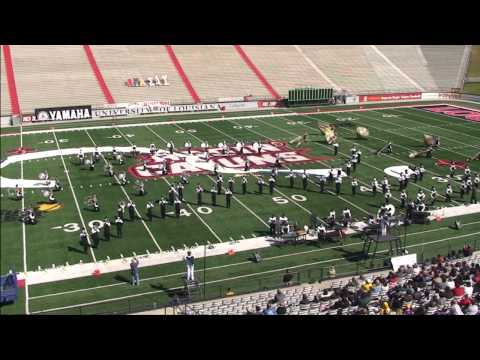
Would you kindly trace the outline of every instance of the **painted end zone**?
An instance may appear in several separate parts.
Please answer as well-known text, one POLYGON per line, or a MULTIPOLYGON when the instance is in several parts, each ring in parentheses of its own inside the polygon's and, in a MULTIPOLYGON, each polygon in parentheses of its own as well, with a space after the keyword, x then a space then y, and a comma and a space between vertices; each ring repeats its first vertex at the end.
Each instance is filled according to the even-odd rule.
POLYGON ((426 111, 458 118, 474 122, 480 122, 480 111, 453 106, 447 105, 440 105, 438 106, 425 106, 415 107, 418 109, 426 111))

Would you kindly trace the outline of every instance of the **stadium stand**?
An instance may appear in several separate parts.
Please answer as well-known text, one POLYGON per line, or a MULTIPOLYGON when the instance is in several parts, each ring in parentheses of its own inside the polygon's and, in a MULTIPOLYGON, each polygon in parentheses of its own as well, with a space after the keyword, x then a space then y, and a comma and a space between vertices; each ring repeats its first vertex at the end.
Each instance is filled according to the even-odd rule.
POLYGON ((189 305, 184 313, 188 315, 232 315, 276 313, 278 312, 291 315, 377 315, 390 314, 394 315, 423 314, 429 315, 442 314, 459 314, 480 315, 477 308, 480 304, 480 253, 474 253, 467 257, 455 252, 446 258, 440 256, 422 265, 402 267, 396 272, 382 272, 365 274, 358 277, 337 279, 319 284, 303 285, 275 291, 269 291, 189 305))
MULTIPOLYGON (((391 92, 448 89, 461 87, 468 62, 470 46, 407 45, 403 46, 379 45, 274 45, 270 46, 242 45, 243 51, 276 92, 285 97, 290 88, 310 86, 323 87, 334 87, 354 93, 391 92)), ((31 113, 36 108, 42 107, 72 105, 103 105, 106 101, 105 90, 101 88, 82 45, 57 46, 11 45, 12 57, 20 106, 23 113, 31 113)), ((116 102, 130 102, 154 100, 178 103, 192 103, 192 90, 188 90, 165 45, 92 45, 90 48, 107 86, 116 102), (133 77, 145 78, 156 75, 167 74, 170 86, 142 87, 126 87, 125 82, 133 77)), ((219 98, 249 96, 272 99, 272 93, 246 63, 234 45, 175 45, 171 48, 195 91, 203 102, 215 101, 219 98)), ((2 76, 2 116, 11 113, 10 102, 6 100, 5 76, 2 76)), ((2 75, 5 71, 5 65, 2 57, 2 75)))
POLYGON ((332 87, 299 53, 292 45, 271 45, 267 46, 249 45, 242 45, 244 50, 261 71, 275 89, 283 96, 288 96, 288 90, 293 88, 308 87, 332 87))
POLYGON ((319 46, 302 46, 303 51, 316 65, 332 78, 332 79, 338 86, 351 92, 374 91, 384 91, 394 89, 401 91, 418 91, 419 89, 410 82, 388 63, 370 46, 366 45, 344 46, 332 46, 323 45, 319 46))
POLYGON ((96 59, 98 65, 101 70, 105 80, 108 85, 113 96, 118 103, 155 100, 159 101, 172 99, 178 102, 188 103, 192 101, 190 96, 171 61, 163 45, 92 45, 91 47, 96 59), (170 85, 157 87, 144 87, 130 88, 124 85, 128 78, 144 78, 156 75, 167 74, 170 85))
POLYGON ((438 87, 435 80, 430 72, 428 68, 428 62, 424 56, 420 46, 416 45, 378 45, 377 48, 397 66, 401 68, 403 72, 413 79, 423 87, 426 89, 437 89, 438 87))
POLYGON ((11 50, 14 66, 15 75, 20 104, 23 113, 33 112, 35 108, 58 106, 97 104, 105 103, 104 96, 99 86, 82 47, 78 45, 12 45, 11 50))
POLYGON ((431 45, 422 45, 420 47, 424 56, 428 63, 428 68, 435 80, 439 88, 457 88, 461 87, 461 82, 465 73, 467 55, 465 51, 466 46, 448 45, 439 46, 431 45))
POLYGON ((7 114, 11 114, 11 107, 7 79, 5 68, 5 62, 3 54, 3 47, 0 52, 0 101, 1 115, 7 114))
POLYGON ((251 95, 255 97, 271 98, 271 94, 267 90, 245 63, 236 51, 234 47, 229 45, 211 45, 207 46, 189 45, 174 45, 174 50, 187 75, 198 93, 199 97, 204 101, 227 97, 237 97, 251 95))

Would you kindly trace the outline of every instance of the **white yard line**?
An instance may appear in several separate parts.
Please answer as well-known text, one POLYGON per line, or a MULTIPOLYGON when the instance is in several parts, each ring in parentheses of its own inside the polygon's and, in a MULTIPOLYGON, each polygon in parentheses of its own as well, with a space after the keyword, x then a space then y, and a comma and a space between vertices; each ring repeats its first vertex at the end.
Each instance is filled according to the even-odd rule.
POLYGON ((405 73, 399 68, 384 54, 374 45, 370 45, 371 48, 389 65, 394 69, 409 82, 422 92, 425 92, 425 89, 416 82, 405 73))
MULTIPOLYGON (((372 214, 371 213, 359 206, 348 200, 342 196, 340 195, 337 196, 333 191, 329 190, 326 192, 337 197, 343 201, 349 204, 362 212, 368 215, 372 214)), ((246 129, 258 135, 268 139, 271 140, 275 140, 258 132, 250 129, 246 129)), ((322 161, 318 161, 318 163, 320 163, 327 167, 330 166, 326 163, 322 161)), ((316 186, 315 182, 309 179, 308 181, 316 186)), ((361 181, 358 182, 365 184, 364 185, 370 186, 369 185, 361 181)), ((400 202, 400 201, 392 196, 392 198, 400 202)), ((236 123, 232 121, 231 121, 229 122, 236 123)))
MULTIPOLYGON (((310 266, 315 265, 343 260, 345 260, 344 256, 339 258, 336 258, 313 262, 277 269, 275 269, 232 277, 211 281, 205 283, 206 285, 245 278, 261 275, 278 272, 310 266)), ((147 295, 169 291, 183 288, 183 286, 168 289, 166 290, 158 290, 120 297, 103 300, 55 308, 32 312, 32 314, 42 313, 46 312, 62 310, 84 306, 92 305, 137 297, 147 295)), ((467 234, 416 244, 406 246, 406 248, 412 248, 456 239, 478 235, 480 232, 474 232, 476 233, 467 234)), ((390 251, 387 249, 376 252, 378 254, 390 251)), ((199 285, 204 285, 204 283, 200 283, 199 285)))
MULTIPOLYGON (((418 114, 413 114, 413 116, 426 119, 430 119, 442 122, 442 126, 427 124, 423 125, 423 127, 433 127, 443 131, 447 131, 454 132, 462 136, 472 137, 478 141, 478 136, 471 135, 458 131, 452 129, 447 127, 446 125, 455 126, 461 126, 467 130, 472 130, 473 126, 471 127, 467 127, 462 124, 456 123, 445 124, 443 120, 438 119, 434 116, 433 117, 429 117, 418 114)), ((421 111, 425 111, 425 112, 433 115, 443 115, 455 119, 459 119, 459 118, 444 114, 440 113, 431 112, 417 108, 411 108, 414 110, 421 111)), ((392 109, 393 111, 398 113, 404 116, 408 116, 412 114, 401 111, 397 109, 392 109)), ((410 118, 406 120, 422 124, 421 121, 410 118)), ((475 122, 469 121, 470 123, 475 125, 475 122)), ((379 112, 376 110, 372 110, 372 112, 379 112)), ((473 145, 468 144, 469 147, 473 145)), ((451 138, 446 138, 449 139, 451 138)))
MULTIPOLYGON (((397 136, 401 136, 405 138, 419 142, 423 144, 423 140, 416 139, 406 135, 401 134, 396 131, 402 128, 402 127, 395 129, 390 130, 376 127, 370 125, 366 125, 378 130, 387 132, 397 136)), ((442 134, 442 138, 452 142, 460 144, 464 146, 471 147, 478 149, 478 147, 474 145, 464 143, 447 137, 442 134)), ((364 118, 369 119, 380 122, 382 124, 391 125, 391 123, 387 121, 382 120, 375 117, 371 117, 364 114, 360 115, 358 116, 363 116, 364 118)), ((440 145, 440 150, 444 150, 464 157, 468 157, 468 155, 461 153, 456 152, 440 145)), ((426 132, 423 130, 419 130, 414 127, 408 127, 408 129, 414 131, 423 135, 426 132)), ((411 122, 420 123, 417 121, 408 119, 404 119, 411 122)), ((411 149, 401 145, 397 145, 410 151, 411 149)), ((429 125, 432 126, 434 125, 429 125)))
MULTIPOLYGON (((250 213, 255 217, 268 228, 269 228, 269 225, 259 216, 252 210, 247 206, 240 200, 239 201, 238 197, 232 194, 232 198, 235 200, 250 213)), ((195 138, 196 139, 200 142, 202 142, 202 139, 201 139, 197 136, 191 133, 189 133, 190 136, 195 138)), ((184 130, 186 130, 177 124, 175 124, 179 129, 184 130)), ((209 175, 208 174, 209 179, 213 181, 215 180, 209 175)))
MULTIPOLYGON (((260 217, 248 207, 234 195, 232 193, 232 198, 236 201, 250 213, 254 216, 267 227, 269 228, 269 225, 260 217)), ((167 141, 157 133, 153 130, 147 126, 148 129, 164 142, 167 143, 167 141)), ((195 135, 189 133, 190 136, 195 138, 199 141, 202 142, 202 140, 195 135)), ((175 124, 179 129, 184 130, 186 130, 177 124, 175 124)), ((209 175, 207 175, 209 179, 213 181, 214 179, 209 175)))
MULTIPOLYGON (((72 195, 73 195, 74 201, 83 227, 86 231, 87 240, 89 247, 91 255, 95 263, 97 262, 92 246, 90 239, 90 235, 82 214, 80 208, 76 195, 73 188, 73 184, 72 183, 69 175, 69 171, 67 168, 64 158, 64 157, 61 152, 60 154, 61 160, 68 180, 72 195)), ((58 150, 61 150, 56 134, 54 129, 50 131, 53 133, 58 150)))
MULTIPOLYGON (((222 240, 218 235, 198 214, 191 205, 187 203, 188 204, 186 204, 189 208, 196 216, 207 228, 217 240, 221 244, 222 240)), ((132 142, 119 130, 121 129, 116 128, 116 130, 129 142, 131 146, 132 142)), ((164 177, 161 178, 166 182, 168 186, 171 186, 170 182, 164 177)), ((144 126, 148 129, 153 132, 148 126, 144 126)), ((157 136, 159 136, 158 133, 157 136)))
POLYGON ((329 78, 323 71, 319 69, 316 65, 304 52, 299 45, 293 45, 293 46, 307 62, 317 73, 333 87, 336 89, 340 89, 340 87, 329 78))
MULTIPOLYGON (((24 221, 22 221, 22 237, 23 259, 23 268, 25 275, 27 272, 27 258, 26 235, 26 225, 24 221)), ((25 209, 25 191, 23 186, 24 170, 23 163, 23 159, 20 164, 21 178, 22 189, 21 187, 22 195, 22 209, 25 209)), ((29 294, 28 281, 25 281, 25 312, 28 316, 29 312, 29 294)), ((20 125, 20 147, 23 148, 23 127, 24 126, 20 125)))
MULTIPOLYGON (((296 136, 300 135, 297 134, 263 121, 261 120, 257 120, 260 122, 267 125, 277 129, 286 133, 289 133, 296 136)), ((382 155, 392 159, 400 162, 404 164, 411 165, 403 160, 394 157, 387 154, 382 155)), ((362 161, 362 163, 369 167, 373 168, 379 171, 384 174, 383 170, 375 166, 362 161)), ((365 148, 369 150, 375 150, 365 145, 359 144, 351 140, 343 139, 347 142, 354 143, 365 148)), ((415 186, 423 189, 427 191, 431 191, 430 190, 413 182, 411 184, 415 186)), ((426 171, 436 176, 442 177, 443 176, 430 170, 426 171)), ((318 130, 318 129, 304 124, 300 124, 300 125, 314 130, 318 130)), ((330 149, 330 147, 326 145, 320 143, 314 142, 316 145, 325 147, 330 149)), ((307 115, 303 115, 303 117, 310 118, 322 122, 322 121, 307 115)), ((458 201, 452 200, 452 202, 461 205, 458 201)), ((438 196, 445 199, 445 196, 439 194, 438 196)), ((354 130, 344 129, 348 131, 352 132, 354 130)), ((380 140, 386 142, 383 139, 375 138, 380 140)))
MULTIPOLYGON (((349 113, 354 112, 361 112, 373 110, 385 110, 406 108, 409 109, 417 105, 398 105, 386 107, 381 106, 383 103, 379 103, 380 106, 366 109, 348 109, 325 111, 320 112, 316 111, 300 113, 293 112, 279 113, 273 114, 234 116, 228 118, 231 120, 237 120, 259 118, 269 118, 283 116, 301 116, 311 114, 349 113)), ((180 124, 223 121, 228 117, 224 117, 220 111, 218 117, 183 120, 160 121, 145 123, 142 122, 114 125, 118 128, 141 127, 148 125, 149 126, 156 126, 177 124, 180 124)), ((86 129, 92 130, 103 129, 111 129, 113 125, 99 125, 97 126, 85 125, 72 128, 63 128, 54 130, 58 133, 67 132, 82 131, 86 129)), ((23 135, 43 134, 52 132, 49 128, 44 130, 35 130, 24 132, 23 135)), ((7 133, 3 134, 0 134, 0 137, 15 136, 19 136, 19 133, 7 133)), ((438 103, 440 104, 432 104, 439 106, 454 106, 454 105, 438 103)), ((431 102, 425 101, 426 105, 432 105, 431 102)), ((463 102, 472 103, 469 101, 461 101, 463 102)), ((113 122, 113 119, 108 120, 113 122)))
MULTIPOLYGON (((143 219, 143 218, 136 207, 135 206, 135 211, 145 228, 147 232, 158 249, 159 251, 163 251, 162 250, 158 243, 156 239, 143 219)), ((128 194, 125 190, 123 186, 120 185, 120 181, 116 175, 114 175, 115 180, 116 180, 120 187, 120 188, 126 197, 129 201, 133 202, 128 194)), ((90 139, 94 146, 97 146, 93 139, 88 132, 88 130, 85 130, 85 132, 90 139)), ((108 163, 103 154, 103 153, 99 152, 102 158, 106 164, 108 163)))

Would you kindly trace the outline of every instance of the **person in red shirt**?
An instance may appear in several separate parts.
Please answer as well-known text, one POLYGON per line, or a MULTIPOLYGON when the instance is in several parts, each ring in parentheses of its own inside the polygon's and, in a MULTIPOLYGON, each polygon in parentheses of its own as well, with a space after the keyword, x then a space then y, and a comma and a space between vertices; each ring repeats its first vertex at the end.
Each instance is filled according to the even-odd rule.
POLYGON ((469 295, 465 295, 460 301, 459 303, 462 307, 464 307, 462 306, 467 307, 473 303, 471 299, 467 296, 469 295))
POLYGON ((454 296, 457 297, 463 297, 465 295, 465 291, 463 287, 457 285, 452 291, 454 296))

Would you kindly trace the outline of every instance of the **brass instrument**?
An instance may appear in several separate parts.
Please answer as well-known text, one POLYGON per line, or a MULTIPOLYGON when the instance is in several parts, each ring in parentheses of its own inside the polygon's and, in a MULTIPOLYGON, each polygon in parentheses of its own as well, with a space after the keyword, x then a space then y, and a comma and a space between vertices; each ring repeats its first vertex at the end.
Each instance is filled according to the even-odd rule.
POLYGON ((332 124, 326 125, 319 124, 318 126, 320 131, 324 134, 325 138, 325 141, 330 145, 334 143, 337 139, 337 137, 335 125, 332 124))
POLYGON ((369 132, 368 128, 364 127, 357 127, 356 130, 357 138, 362 139, 367 139, 369 136, 369 132))
POLYGON ((433 148, 434 147, 430 146, 425 149, 420 151, 411 151, 409 155, 409 158, 415 158, 420 157, 427 154, 428 152, 433 150, 433 148))

